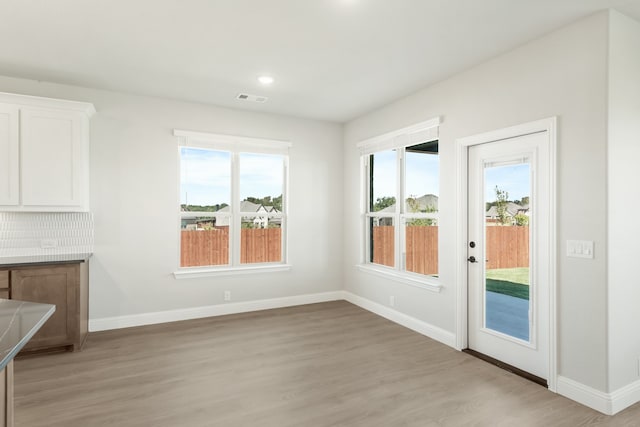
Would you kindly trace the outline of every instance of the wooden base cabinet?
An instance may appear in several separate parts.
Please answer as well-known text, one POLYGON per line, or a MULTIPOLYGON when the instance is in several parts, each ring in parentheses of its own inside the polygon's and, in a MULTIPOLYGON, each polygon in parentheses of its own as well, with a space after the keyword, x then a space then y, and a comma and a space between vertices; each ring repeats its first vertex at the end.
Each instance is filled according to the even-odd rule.
POLYGON ((28 353, 39 351, 65 349, 76 351, 81 349, 88 334, 88 269, 87 262, 40 266, 22 266, 10 269, 10 299, 51 304, 56 305, 56 311, 25 346, 21 352, 28 353))
POLYGON ((12 427, 14 424, 13 407, 14 409, 13 382, 13 360, 11 360, 4 369, 0 370, 0 427, 12 427))

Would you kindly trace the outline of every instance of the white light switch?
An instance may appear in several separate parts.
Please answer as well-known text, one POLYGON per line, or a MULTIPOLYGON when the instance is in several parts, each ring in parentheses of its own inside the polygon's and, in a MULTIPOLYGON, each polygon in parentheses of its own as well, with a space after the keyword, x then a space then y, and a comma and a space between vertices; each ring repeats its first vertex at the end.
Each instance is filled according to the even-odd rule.
POLYGON ((593 259, 594 257, 594 241, 567 240, 567 248, 566 252, 568 257, 586 258, 593 259))

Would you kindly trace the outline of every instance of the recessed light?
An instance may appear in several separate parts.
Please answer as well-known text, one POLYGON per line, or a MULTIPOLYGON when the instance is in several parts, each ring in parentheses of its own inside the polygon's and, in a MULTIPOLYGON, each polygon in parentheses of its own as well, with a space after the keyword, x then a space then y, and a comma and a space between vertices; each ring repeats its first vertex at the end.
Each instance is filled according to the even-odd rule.
POLYGON ((273 84, 274 80, 274 78, 270 76, 266 75, 265 75, 258 77, 258 81, 263 85, 269 85, 273 84))

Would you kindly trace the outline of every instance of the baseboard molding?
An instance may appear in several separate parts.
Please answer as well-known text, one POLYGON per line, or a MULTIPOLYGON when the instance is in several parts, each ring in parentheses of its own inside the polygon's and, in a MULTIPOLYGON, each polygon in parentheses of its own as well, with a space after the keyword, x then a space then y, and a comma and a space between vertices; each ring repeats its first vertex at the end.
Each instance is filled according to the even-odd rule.
POLYGON ((615 414, 639 402, 640 402, 640 379, 611 393, 612 409, 612 414, 615 414))
POLYGON ((345 300, 364 309, 410 329, 428 337, 451 347, 456 348, 456 339, 455 334, 447 331, 415 318, 385 306, 349 292, 345 291, 344 296, 345 300))
POLYGON ((600 412, 607 415, 613 415, 640 401, 640 381, 636 381, 626 386, 611 393, 606 393, 595 389, 565 377, 559 376, 557 380, 557 393, 600 412))
POLYGON ((140 314, 94 319, 89 320, 89 331, 92 332, 155 324, 217 316, 242 313, 263 310, 339 300, 344 300, 344 291, 329 292, 250 301, 198 307, 140 314))

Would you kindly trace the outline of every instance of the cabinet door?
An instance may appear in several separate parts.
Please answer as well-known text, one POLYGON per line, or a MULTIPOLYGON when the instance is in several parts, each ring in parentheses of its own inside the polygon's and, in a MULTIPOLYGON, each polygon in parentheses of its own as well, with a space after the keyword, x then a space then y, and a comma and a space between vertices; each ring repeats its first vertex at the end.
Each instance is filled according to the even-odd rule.
POLYGON ((11 272, 11 299, 25 301, 54 304, 57 310, 53 314, 25 347, 25 349, 33 349, 41 347, 71 345, 76 341, 79 333, 78 320, 78 292, 79 266, 76 264, 51 267, 35 267, 13 270, 11 272))
POLYGON ((17 206, 19 203, 19 143, 18 134, 19 112, 17 107, 5 104, 0 104, 0 205, 7 206, 17 206))
POLYGON ((84 203, 80 182, 85 179, 83 175, 84 153, 81 116, 75 112, 29 109, 21 109, 20 127, 21 131, 21 182, 22 202, 23 206, 80 206, 84 203))

